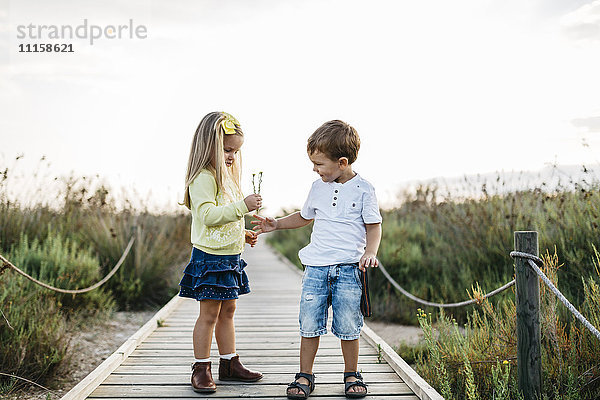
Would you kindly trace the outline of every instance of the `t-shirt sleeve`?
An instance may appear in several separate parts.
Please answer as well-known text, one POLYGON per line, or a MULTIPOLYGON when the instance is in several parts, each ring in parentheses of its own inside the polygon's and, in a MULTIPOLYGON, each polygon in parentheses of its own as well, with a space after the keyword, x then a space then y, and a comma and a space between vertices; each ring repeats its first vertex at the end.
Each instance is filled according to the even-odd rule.
POLYGON ((380 213, 378 204, 374 188, 370 187, 368 191, 364 193, 363 201, 362 216, 365 224, 376 224, 382 222, 382 218, 380 213))
POLYGON ((222 206, 216 206, 217 187, 213 175, 201 173, 197 176, 189 187, 190 192, 190 196, 192 200, 192 207, 205 225, 210 226, 222 225, 231 222, 240 220, 248 210, 243 200, 235 202, 222 206))
POLYGON ((302 208, 300 213, 301 217, 307 220, 311 220, 315 218, 316 214, 314 206, 313 196, 314 194, 314 183, 310 190, 306 200, 302 208))

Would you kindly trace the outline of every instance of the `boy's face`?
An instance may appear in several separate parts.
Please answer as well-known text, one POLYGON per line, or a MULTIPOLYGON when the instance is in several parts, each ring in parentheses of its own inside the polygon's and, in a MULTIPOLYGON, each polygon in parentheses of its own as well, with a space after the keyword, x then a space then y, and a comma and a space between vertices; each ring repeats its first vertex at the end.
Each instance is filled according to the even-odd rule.
POLYGON ((315 152, 308 155, 313 164, 313 170, 320 175, 321 179, 325 182, 332 182, 337 180, 341 176, 345 169, 344 165, 347 165, 347 160, 346 163, 342 162, 346 158, 342 158, 336 161, 331 159, 327 156, 319 151, 315 151, 315 152))

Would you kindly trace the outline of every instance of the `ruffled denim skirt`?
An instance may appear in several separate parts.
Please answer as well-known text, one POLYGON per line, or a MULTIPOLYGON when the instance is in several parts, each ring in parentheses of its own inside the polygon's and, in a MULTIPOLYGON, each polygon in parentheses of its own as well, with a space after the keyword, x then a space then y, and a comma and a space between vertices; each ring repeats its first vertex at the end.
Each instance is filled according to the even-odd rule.
POLYGON ((206 253, 196 248, 193 248, 190 261, 185 268, 183 277, 179 283, 180 289, 179 296, 191 298, 198 300, 208 299, 225 300, 237 299, 239 295, 249 293, 250 289, 247 275, 244 269, 247 264, 239 255, 215 255, 206 253))

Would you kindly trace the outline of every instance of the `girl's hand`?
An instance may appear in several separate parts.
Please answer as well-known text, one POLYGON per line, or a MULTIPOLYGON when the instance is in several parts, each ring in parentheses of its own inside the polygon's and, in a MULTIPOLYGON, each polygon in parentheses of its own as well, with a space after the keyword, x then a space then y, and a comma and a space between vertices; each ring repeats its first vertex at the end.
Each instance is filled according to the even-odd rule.
POLYGON ((367 267, 377 267, 378 265, 378 261, 376 257, 376 254, 372 253, 365 253, 361 258, 359 262, 359 269, 364 272, 367 267))
POLYGON ((244 199, 244 201, 248 209, 248 211, 258 210, 262 205, 262 197, 258 194, 251 194, 244 199))
POLYGON ((245 242, 249 244, 253 248, 256 244, 258 240, 258 234, 254 232, 249 230, 245 230, 245 242))
POLYGON ((278 224, 276 219, 269 217, 264 217, 254 214, 253 217, 257 219, 251 221, 251 224, 258 225, 253 228, 257 234, 270 232, 276 230, 278 224))

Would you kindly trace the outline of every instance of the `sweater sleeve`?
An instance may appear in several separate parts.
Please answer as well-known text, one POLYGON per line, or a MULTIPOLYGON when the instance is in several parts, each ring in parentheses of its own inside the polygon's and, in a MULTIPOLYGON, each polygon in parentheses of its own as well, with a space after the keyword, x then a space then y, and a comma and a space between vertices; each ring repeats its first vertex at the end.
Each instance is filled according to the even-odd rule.
POLYGON ((217 206, 216 202, 217 190, 216 182, 212 174, 200 173, 195 179, 189 187, 192 208, 206 226, 216 226, 240 220, 248 210, 244 200, 237 201, 223 206, 217 206))

